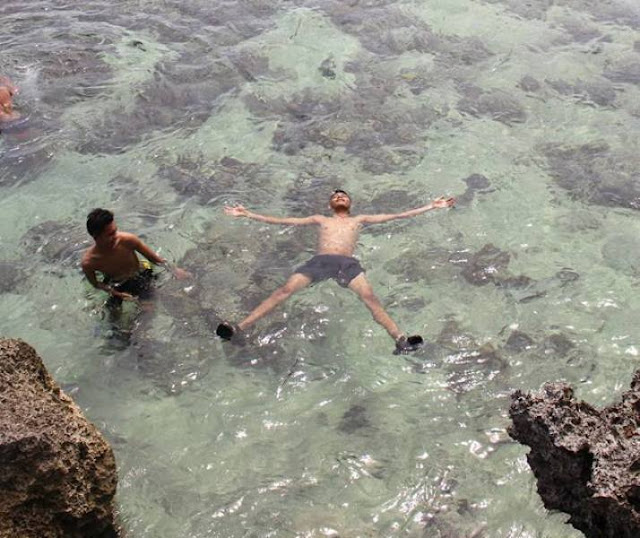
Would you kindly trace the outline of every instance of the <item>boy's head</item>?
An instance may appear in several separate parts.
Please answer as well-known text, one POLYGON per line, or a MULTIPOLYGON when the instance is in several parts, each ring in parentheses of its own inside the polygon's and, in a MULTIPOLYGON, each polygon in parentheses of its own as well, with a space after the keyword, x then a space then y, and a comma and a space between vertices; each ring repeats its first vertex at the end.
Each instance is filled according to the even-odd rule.
POLYGON ((88 214, 86 224, 88 233, 98 242, 112 243, 115 239, 115 235, 117 231, 114 220, 114 214, 108 210, 100 208, 96 208, 88 214))
POLYGON ((351 207, 351 201, 350 197, 346 191, 340 189, 336 189, 332 194, 329 201, 329 205, 332 210, 337 211, 349 211, 351 207))

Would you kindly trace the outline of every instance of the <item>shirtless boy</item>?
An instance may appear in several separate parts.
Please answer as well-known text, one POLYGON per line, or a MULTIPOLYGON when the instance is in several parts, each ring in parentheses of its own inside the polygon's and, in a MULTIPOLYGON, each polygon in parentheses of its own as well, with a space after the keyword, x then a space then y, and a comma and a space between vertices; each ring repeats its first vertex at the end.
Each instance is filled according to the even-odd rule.
POLYGON ((350 215, 351 199, 344 190, 336 190, 330 198, 329 205, 334 214, 330 217, 317 215, 301 218, 286 217, 282 218, 262 215, 251 212, 240 205, 224 208, 226 214, 236 217, 245 217, 265 223, 300 226, 301 225, 319 225, 319 237, 317 253, 313 258, 298 268, 283 286, 279 288, 235 327, 227 322, 219 324, 216 333, 223 339, 230 340, 237 331, 243 331, 284 301, 294 293, 315 282, 333 278, 343 287, 347 287, 356 293, 369 309, 375 321, 383 326, 396 343, 396 352, 412 351, 421 345, 423 340, 419 335, 407 337, 385 311, 365 276, 364 271, 353 255, 360 230, 363 224, 376 224, 415 216, 433 209, 451 207, 455 202, 454 198, 439 198, 422 207, 395 214, 361 215, 355 216, 350 215))
POLYGON ((13 97, 18 93, 18 89, 7 77, 0 77, 0 122, 7 122, 16 120, 20 118, 20 114, 13 110, 13 97))
POLYGON ((88 280, 95 288, 105 291, 111 296, 110 304, 121 305, 123 300, 129 301, 145 295, 149 292, 153 275, 151 264, 139 260, 136 251, 153 264, 167 266, 175 277, 182 279, 191 275, 180 268, 170 268, 166 259, 162 258, 149 247, 136 235, 119 231, 115 223, 113 212, 98 207, 89 213, 87 220, 87 231, 95 239, 95 244, 85 251, 82 260, 82 268, 88 280), (104 274, 102 282, 97 279, 96 272, 104 274))

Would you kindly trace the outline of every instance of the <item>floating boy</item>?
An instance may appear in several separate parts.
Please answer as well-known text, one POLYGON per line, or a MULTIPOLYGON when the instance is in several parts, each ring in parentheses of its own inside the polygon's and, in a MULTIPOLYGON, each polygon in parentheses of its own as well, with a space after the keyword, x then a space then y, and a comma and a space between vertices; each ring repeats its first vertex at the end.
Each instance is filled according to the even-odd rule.
POLYGON ((339 189, 333 192, 329 201, 329 206, 333 213, 331 217, 316 215, 302 218, 265 216, 250 211, 240 205, 224 208, 226 214, 235 217, 244 217, 270 224, 292 225, 296 226, 315 225, 319 227, 319 236, 317 252, 315 256, 294 271, 285 284, 274 292, 244 319, 236 325, 225 322, 219 325, 216 332, 222 339, 229 340, 239 331, 245 330, 292 295, 313 283, 332 278, 343 287, 347 287, 357 294, 371 312, 375 321, 384 327, 396 344, 396 352, 401 353, 416 350, 423 342, 422 336, 416 335, 407 337, 386 312, 373 291, 358 260, 353 255, 362 225, 383 223, 393 220, 413 217, 434 209, 451 207, 455 202, 454 198, 441 197, 424 206, 399 213, 351 216, 351 197, 344 191, 339 189))

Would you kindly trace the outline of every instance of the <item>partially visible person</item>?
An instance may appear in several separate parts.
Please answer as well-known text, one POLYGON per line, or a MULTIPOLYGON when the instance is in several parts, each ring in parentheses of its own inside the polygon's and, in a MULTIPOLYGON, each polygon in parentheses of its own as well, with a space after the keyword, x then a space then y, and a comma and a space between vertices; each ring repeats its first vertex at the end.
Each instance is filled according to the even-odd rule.
POLYGON ((0 77, 0 122, 4 122, 15 121, 21 117, 19 113, 13 109, 13 97, 18 94, 18 88, 6 77, 0 77))
POLYGON ((90 212, 87 218, 87 230, 96 243, 85 251, 82 260, 82 268, 88 280, 95 288, 105 291, 111 296, 110 305, 119 305, 123 302, 148 297, 154 277, 152 264, 167 267, 177 279, 183 279, 191 276, 187 271, 172 266, 149 247, 137 235, 119 231, 114 220, 114 214, 109 210, 98 208, 90 212), (102 273, 103 279, 98 281, 97 272, 102 273), (141 261, 136 253, 141 254, 145 259, 141 261))

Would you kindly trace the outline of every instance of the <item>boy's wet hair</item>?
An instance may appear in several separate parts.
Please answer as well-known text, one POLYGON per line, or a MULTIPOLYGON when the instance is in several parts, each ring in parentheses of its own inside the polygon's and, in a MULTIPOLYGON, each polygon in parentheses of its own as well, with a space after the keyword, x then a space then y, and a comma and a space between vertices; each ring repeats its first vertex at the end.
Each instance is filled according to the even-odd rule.
POLYGON ((104 230, 114 219, 114 214, 108 210, 100 208, 96 208, 88 214, 86 224, 88 233, 94 238, 98 237, 104 230))
POLYGON ((342 193, 346 195, 346 196, 350 198, 350 195, 344 190, 340 189, 336 189, 332 192, 331 197, 338 193, 342 193))

